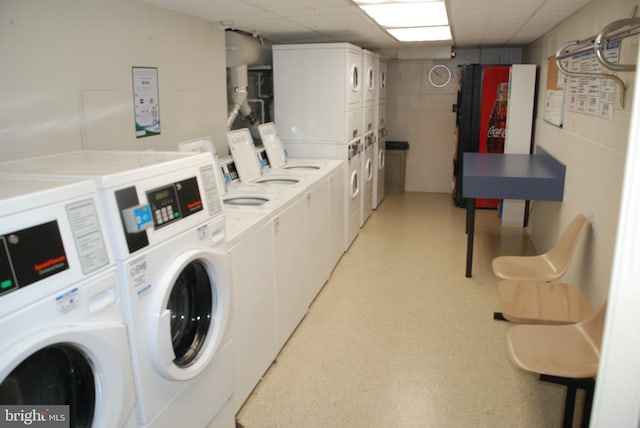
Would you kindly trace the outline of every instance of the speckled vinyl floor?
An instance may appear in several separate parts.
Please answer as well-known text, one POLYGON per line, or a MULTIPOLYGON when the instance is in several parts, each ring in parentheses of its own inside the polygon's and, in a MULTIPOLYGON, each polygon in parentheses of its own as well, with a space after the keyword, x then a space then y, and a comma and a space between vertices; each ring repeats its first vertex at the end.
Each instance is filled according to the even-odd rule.
POLYGON ((455 207, 448 194, 406 193, 402 195, 389 195, 372 215, 349 250, 343 257, 311 307, 307 315, 237 416, 244 428, 284 428, 347 427, 378 428, 413 427, 459 428, 464 427, 559 427, 561 423, 564 388, 537 380, 537 376, 517 370, 508 360, 504 339, 509 323, 492 320, 493 311, 499 310, 496 289, 497 279, 490 269, 490 260, 498 254, 533 252, 527 236, 518 228, 500 228, 496 211, 478 210, 473 278, 464 277, 466 243, 464 210, 455 207))

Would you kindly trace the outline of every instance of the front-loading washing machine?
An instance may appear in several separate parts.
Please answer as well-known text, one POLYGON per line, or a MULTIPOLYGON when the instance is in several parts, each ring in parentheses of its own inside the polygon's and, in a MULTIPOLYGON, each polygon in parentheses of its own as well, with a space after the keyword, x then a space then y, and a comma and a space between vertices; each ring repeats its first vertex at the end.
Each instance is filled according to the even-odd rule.
POLYGON ((127 331, 122 316, 115 263, 108 240, 104 215, 94 182, 89 180, 0 177, 0 328, 3 332, 0 342, 0 405, 6 406, 0 416, 0 426, 28 425, 38 422, 67 422, 67 426, 103 428, 136 426, 135 406, 136 402, 127 331))
POLYGON ((81 151, 1 164, 3 171, 52 177, 69 176, 93 179, 103 200, 117 267, 119 288, 122 298, 124 319, 127 324, 137 402, 138 427, 176 427, 188 420, 192 426, 233 427, 235 423, 231 400, 234 386, 233 349, 231 318, 231 288, 228 277, 228 260, 225 241, 224 218, 210 154, 191 154, 175 152, 143 152, 81 151))

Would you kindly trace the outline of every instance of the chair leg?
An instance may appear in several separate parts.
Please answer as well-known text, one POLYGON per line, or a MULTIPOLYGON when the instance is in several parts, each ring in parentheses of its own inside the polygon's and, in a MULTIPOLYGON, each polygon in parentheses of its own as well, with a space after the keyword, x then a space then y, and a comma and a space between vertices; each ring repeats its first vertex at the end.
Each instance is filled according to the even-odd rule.
POLYGON ((563 428, 572 428, 576 397, 577 388, 585 390, 585 397, 582 414, 581 428, 585 428, 589 427, 591 409, 592 405, 595 386, 595 381, 593 378, 581 379, 575 379, 542 374, 538 377, 542 381, 563 385, 567 388, 565 399, 563 421, 563 428))
POLYGON ((576 393, 577 389, 575 385, 571 384, 566 384, 567 389, 566 392, 564 409, 563 422, 563 428, 573 428, 573 419, 575 407, 576 393))
POLYGON ((593 401, 594 396, 595 384, 595 379, 586 379, 584 382, 583 388, 585 391, 585 396, 583 410, 582 415, 581 428, 588 428, 590 423, 590 418, 593 401))
POLYGON ((508 321, 504 316, 502 312, 494 312, 493 314, 493 318, 494 320, 503 321, 508 321))

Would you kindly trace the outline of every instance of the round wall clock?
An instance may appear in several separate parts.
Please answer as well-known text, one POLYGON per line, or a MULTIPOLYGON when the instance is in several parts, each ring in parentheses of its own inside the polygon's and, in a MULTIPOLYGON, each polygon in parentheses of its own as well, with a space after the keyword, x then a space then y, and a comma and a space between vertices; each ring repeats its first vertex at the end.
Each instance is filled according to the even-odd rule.
POLYGON ((450 82, 452 75, 451 70, 446 65, 438 64, 431 67, 428 73, 428 77, 430 84, 435 87, 440 88, 446 86, 450 82))

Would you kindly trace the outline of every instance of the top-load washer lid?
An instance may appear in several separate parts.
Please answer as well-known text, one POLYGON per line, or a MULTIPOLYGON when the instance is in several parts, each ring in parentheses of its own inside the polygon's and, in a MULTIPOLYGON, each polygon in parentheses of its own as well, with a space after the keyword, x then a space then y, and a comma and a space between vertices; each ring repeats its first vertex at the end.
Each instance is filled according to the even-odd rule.
POLYGON ((240 180, 244 183, 249 183, 254 181, 261 177, 262 173, 258 155, 249 130, 245 128, 236 130, 227 132, 227 139, 230 150, 235 163, 240 180))
POLYGON ((286 156, 281 142, 278 137, 276 128, 273 122, 259 124, 258 130, 270 164, 272 169, 282 168, 286 162, 286 156))
POLYGON ((227 137, 228 142, 240 180, 244 183, 277 184, 298 184, 302 180, 292 175, 284 175, 272 174, 267 177, 263 176, 257 152, 250 133, 248 129, 244 128, 228 132, 227 137))
POLYGON ((278 135, 276 125, 272 122, 271 122, 258 125, 258 130, 272 170, 279 169, 277 168, 288 170, 318 170, 322 168, 322 164, 306 163, 287 164, 286 154, 282 143, 278 135))
POLYGON ((248 191, 244 189, 237 189, 231 192, 227 191, 225 180, 222 170, 224 166, 229 164, 229 161, 220 160, 212 140, 208 137, 204 137, 196 139, 180 142, 178 146, 180 151, 193 152, 212 152, 214 160, 214 167, 215 177, 218 184, 221 194, 222 201, 225 206, 262 206, 274 200, 275 196, 269 193, 248 191))

